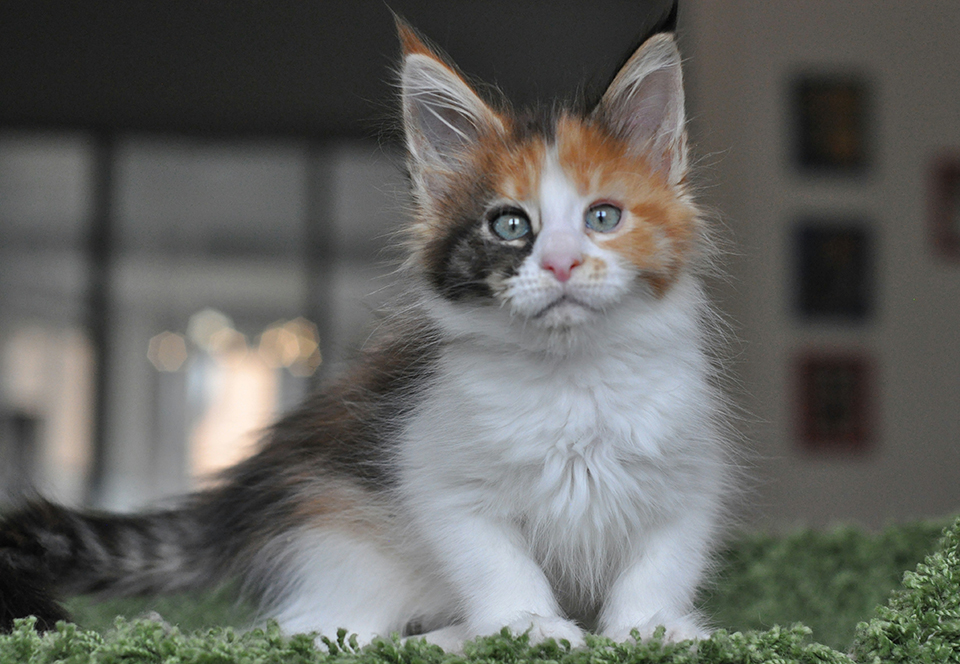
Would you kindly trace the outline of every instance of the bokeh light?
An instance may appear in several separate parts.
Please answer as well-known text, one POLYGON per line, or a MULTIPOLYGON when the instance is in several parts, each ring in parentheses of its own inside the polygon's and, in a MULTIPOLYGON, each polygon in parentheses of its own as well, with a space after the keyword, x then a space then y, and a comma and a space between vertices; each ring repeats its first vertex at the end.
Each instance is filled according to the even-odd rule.
POLYGON ((218 334, 225 330, 233 330, 233 322, 226 314, 211 308, 206 308, 190 316, 187 328, 187 336, 194 345, 208 352, 215 353, 217 344, 218 334))
MULTIPOLYGON (((208 354, 219 363, 233 365, 242 361, 252 350, 245 335, 234 328, 232 318, 212 308, 206 308, 191 316, 188 323, 186 336, 173 332, 165 331, 150 339, 147 358, 160 371, 178 371, 189 356, 188 338, 192 346, 208 354)), ((313 375, 322 362, 318 330, 315 324, 302 317, 298 317, 291 320, 279 320, 270 325, 261 333, 254 356, 271 369, 287 369, 292 376, 307 377, 313 375)))
POLYGON ((267 365, 273 368, 286 367, 292 375, 303 377, 312 375, 323 361, 319 347, 319 337, 316 325, 301 317, 286 321, 278 321, 268 327, 261 335, 258 350, 259 355, 267 365))
POLYGON ((182 335, 168 331, 164 331, 151 338, 148 345, 147 358, 159 372, 176 372, 181 368, 188 356, 186 341, 182 335))

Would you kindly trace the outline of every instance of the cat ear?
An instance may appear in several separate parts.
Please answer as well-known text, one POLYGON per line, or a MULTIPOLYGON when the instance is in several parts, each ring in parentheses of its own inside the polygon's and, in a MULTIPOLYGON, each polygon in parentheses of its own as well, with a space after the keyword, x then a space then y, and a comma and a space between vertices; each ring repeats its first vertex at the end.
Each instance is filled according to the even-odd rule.
POLYGON ((499 117, 471 88, 462 78, 422 41, 408 25, 397 18, 397 27, 403 49, 401 84, 404 126, 408 148, 415 162, 429 169, 455 170, 469 151, 485 136, 503 131, 503 124, 499 117))
POLYGON ((672 34, 660 33, 647 40, 629 59, 616 75, 593 113, 598 119, 629 143, 633 151, 645 156, 655 171, 659 172, 672 184, 678 184, 686 174, 687 168, 684 98, 680 56, 672 34))

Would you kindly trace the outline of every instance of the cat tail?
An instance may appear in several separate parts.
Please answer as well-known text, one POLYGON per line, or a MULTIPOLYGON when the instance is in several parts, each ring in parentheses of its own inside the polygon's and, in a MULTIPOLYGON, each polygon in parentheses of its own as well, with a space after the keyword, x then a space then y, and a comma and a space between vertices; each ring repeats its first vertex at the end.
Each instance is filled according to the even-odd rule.
POLYGON ((173 591, 216 583, 224 574, 207 554, 197 510, 188 507, 134 515, 119 515, 70 509, 44 500, 34 500, 0 518, 0 632, 9 631, 15 619, 35 615, 39 629, 49 629, 68 615, 55 599, 58 594, 130 595, 173 591))

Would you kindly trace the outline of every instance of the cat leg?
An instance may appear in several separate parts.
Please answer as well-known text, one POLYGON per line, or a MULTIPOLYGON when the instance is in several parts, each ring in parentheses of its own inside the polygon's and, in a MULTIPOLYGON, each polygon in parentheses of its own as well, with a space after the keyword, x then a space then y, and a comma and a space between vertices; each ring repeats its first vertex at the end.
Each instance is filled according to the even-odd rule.
POLYGON ((711 526, 700 519, 667 525, 645 538, 630 564, 622 571, 605 600, 599 619, 600 633, 618 642, 630 639, 632 630, 637 629, 642 639, 651 637, 659 625, 665 626, 665 638, 668 642, 704 638, 710 635, 693 605, 697 587, 707 566, 711 526))
POLYGON ((340 627, 357 636, 360 643, 368 643, 376 636, 389 637, 393 632, 401 633, 409 621, 425 617, 437 621, 452 615, 449 593, 421 573, 397 551, 368 536, 327 528, 303 533, 295 544, 287 589, 271 613, 287 633, 316 632, 334 640, 340 627))
MULTIPOLYGON (((449 580, 458 593, 464 618, 462 638, 466 639, 498 633, 505 626, 516 634, 528 633, 533 643, 550 638, 567 640, 574 646, 584 645, 582 630, 572 621, 562 617, 551 587, 543 571, 524 546, 520 534, 512 524, 450 509, 442 509, 438 504, 426 521, 432 525, 425 531, 449 580)), ((445 640, 453 635, 453 629, 440 634, 445 640)))

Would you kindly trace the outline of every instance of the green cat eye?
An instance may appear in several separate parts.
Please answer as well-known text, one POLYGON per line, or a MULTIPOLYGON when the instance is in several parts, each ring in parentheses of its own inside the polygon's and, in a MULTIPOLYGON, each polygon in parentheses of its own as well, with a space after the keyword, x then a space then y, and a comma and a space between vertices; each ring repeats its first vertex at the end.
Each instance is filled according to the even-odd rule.
POLYGON ((614 205, 608 204, 601 204, 591 207, 585 214, 585 223, 588 228, 598 232, 609 232, 615 229, 618 225, 621 219, 622 211, 614 205))
POLYGON ((509 241, 520 239, 530 233, 531 229, 530 221, 524 213, 517 211, 508 211, 498 214, 490 223, 491 230, 499 237, 504 240, 509 241))

